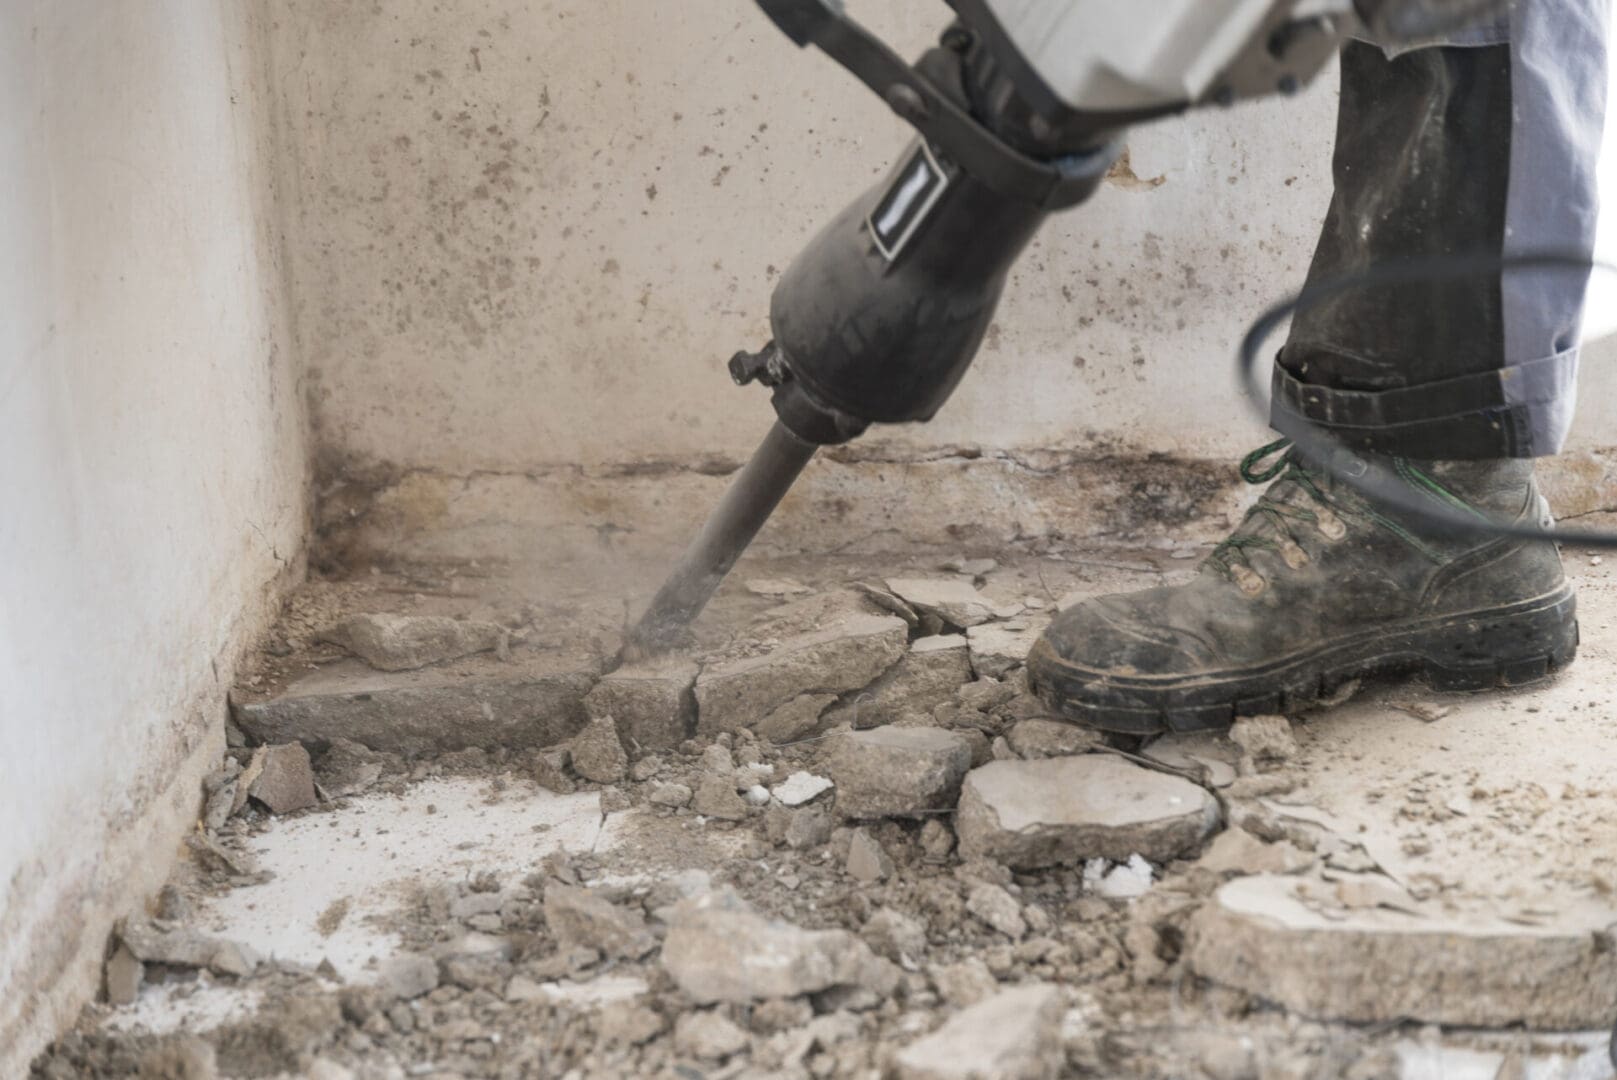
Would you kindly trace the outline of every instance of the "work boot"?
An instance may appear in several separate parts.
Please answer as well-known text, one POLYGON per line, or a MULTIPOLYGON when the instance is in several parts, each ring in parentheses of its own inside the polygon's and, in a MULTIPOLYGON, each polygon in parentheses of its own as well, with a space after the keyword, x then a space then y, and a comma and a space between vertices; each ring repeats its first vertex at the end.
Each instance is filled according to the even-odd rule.
MULTIPOLYGON (((1436 690, 1475 690, 1535 681, 1572 660, 1578 640, 1574 596, 1553 543, 1459 534, 1390 507, 1373 505, 1281 441, 1248 456, 1240 468, 1247 483, 1273 483, 1230 537, 1221 542, 1189 583, 1087 600, 1059 614, 1028 658, 1032 685, 1049 704, 1072 721, 1103 730, 1134 733, 1224 729, 1238 716, 1289 712, 1318 703, 1351 679, 1383 672, 1424 671, 1436 690)), ((1521 523, 1551 523, 1528 461, 1424 462, 1376 457, 1374 463, 1434 505, 1521 523)), ((1342 452, 1332 467, 1336 473, 1363 474, 1368 460, 1342 452)))

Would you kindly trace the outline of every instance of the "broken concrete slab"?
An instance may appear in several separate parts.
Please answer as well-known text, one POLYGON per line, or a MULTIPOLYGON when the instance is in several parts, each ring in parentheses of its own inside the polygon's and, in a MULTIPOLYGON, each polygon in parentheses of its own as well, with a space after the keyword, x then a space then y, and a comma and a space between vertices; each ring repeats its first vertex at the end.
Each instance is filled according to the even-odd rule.
POLYGON ((590 720, 570 744, 571 764, 578 775, 591 782, 603 784, 613 784, 622 781, 628 773, 628 756, 619 737, 618 729, 612 717, 600 716, 590 720))
POLYGON ((964 782, 956 823, 962 855, 987 857, 1017 869, 1033 869, 1100 858, 1121 862, 1137 853, 1154 862, 1164 862, 1190 851, 1211 833, 1219 819, 1219 804, 1206 790, 1183 779, 1137 766, 1113 755, 1095 754, 1038 761, 995 761, 972 771, 964 782))
POLYGON ((854 728, 863 729, 898 723, 925 724, 936 707, 952 699, 961 685, 972 680, 972 671, 967 640, 962 634, 918 638, 899 662, 849 701, 829 712, 824 719, 825 727, 845 723, 854 728))
POLYGON ((706 735, 752 727, 784 704, 806 693, 842 693, 866 687, 902 657, 908 641, 907 625, 896 616, 848 615, 825 629, 788 638, 767 654, 709 666, 696 680, 695 693, 698 709, 698 731, 706 735))
POLYGON ((960 785, 972 761, 971 745, 957 733, 930 727, 889 727, 838 735, 824 766, 837 788, 837 812, 845 818, 873 818, 911 816, 950 809, 959 797, 960 785))
POLYGON ((673 749, 690 736, 695 724, 696 706, 693 689, 700 668, 693 660, 672 656, 625 666, 604 676, 585 698, 585 706, 592 716, 611 716, 617 725, 620 736, 625 743, 641 752, 673 749))
POLYGON ((1267 876, 1238 878, 1222 886, 1193 919, 1187 960, 1196 974, 1252 994, 1309 1017, 1358 1023, 1379 1023, 1406 1020, 1452 1026, 1498 1027, 1521 1025, 1533 1030, 1579 1030, 1605 1027, 1617 1012, 1617 949, 1612 948, 1611 928, 1617 925, 1617 911, 1600 904, 1561 914, 1555 926, 1526 926, 1504 921, 1485 909, 1447 912, 1436 906, 1419 915, 1377 907, 1326 916, 1305 903, 1306 878, 1267 876))
POLYGON ((319 800, 315 788, 313 769, 309 752, 298 742, 264 748, 260 769, 248 790, 248 796, 275 814, 286 814, 318 805, 319 800))
POLYGON ((999 678, 1024 664, 1034 645, 1052 619, 1050 615, 1028 614, 1003 622, 988 623, 967 628, 967 637, 973 668, 979 677, 999 678))
POLYGON ((935 615, 948 625, 961 628, 969 628, 995 619, 1013 616, 1020 612, 1021 606, 997 604, 978 590, 969 580, 957 578, 902 578, 888 579, 885 584, 891 593, 901 598, 920 615, 935 615))
POLYGON ((726 1002, 739 1004, 811 994, 840 986, 865 988, 884 997, 892 993, 899 976, 897 968, 874 954, 864 942, 845 930, 810 931, 762 916, 732 890, 724 889, 682 901, 673 911, 660 962, 682 990, 699 1004, 726 1002))
POLYGON ((374 668, 385 672, 411 670, 484 652, 505 652, 509 645, 509 634, 504 628, 492 623, 458 620, 444 616, 411 616, 383 613, 355 615, 322 636, 349 650, 374 668))
POLYGON ((824 716, 828 708, 838 700, 839 694, 828 693, 824 694, 802 694, 776 709, 751 728, 759 737, 777 745, 783 745, 814 735, 822 729, 827 721, 824 716))
POLYGON ((237 691, 233 709, 237 724, 253 739, 266 743, 300 742, 313 749, 321 749, 344 737, 371 749, 407 755, 438 750, 543 748, 564 742, 582 728, 587 718, 582 700, 595 684, 599 663, 579 656, 523 651, 510 665, 478 657, 421 671, 379 673, 352 659, 329 665, 269 696, 237 691))
POLYGON ((656 948, 656 940, 645 925, 644 919, 639 912, 618 906, 599 893, 586 888, 550 883, 545 888, 543 908, 548 927, 564 950, 581 947, 594 950, 609 958, 634 960, 643 957, 656 948))
POLYGON ((1033 983, 1000 992, 956 1014, 939 1029, 899 1051, 894 1058, 895 1075, 901 1080, 1049 1080, 1060 1075, 1065 1061, 1060 1034, 1064 1010, 1060 990, 1048 984, 1033 983))

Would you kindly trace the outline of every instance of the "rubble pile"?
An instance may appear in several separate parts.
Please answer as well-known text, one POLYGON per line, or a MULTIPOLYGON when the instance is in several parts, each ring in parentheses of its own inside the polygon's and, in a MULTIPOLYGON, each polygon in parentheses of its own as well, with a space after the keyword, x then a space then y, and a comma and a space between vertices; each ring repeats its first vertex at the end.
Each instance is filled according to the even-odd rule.
MULTIPOLYGON (((1558 1027, 1598 1024, 1617 1011, 1617 962, 1596 936, 1536 939, 1547 953, 1505 933, 1476 935, 1467 971, 1493 982, 1486 1010, 1421 999, 1422 975, 1395 983, 1411 923, 1426 927, 1426 979, 1443 979, 1435 959, 1460 930, 1437 919, 1433 894, 1400 881, 1347 830, 1272 802, 1293 780, 1299 745, 1285 717, 1245 719, 1229 736, 1115 744, 1059 721, 1029 690, 1022 664, 1052 605, 979 590, 982 560, 951 577, 895 578, 823 592, 772 579, 752 592, 791 600, 763 614, 721 648, 590 675, 566 740, 497 749, 326 734, 274 745, 238 746, 207 783, 203 825, 188 871, 192 893, 252 887, 257 878, 247 841, 277 816, 317 814, 442 773, 474 775, 496 786, 535 784, 534 798, 598 792, 602 812, 634 824, 616 850, 550 855, 515 875, 494 870, 418 891, 397 915, 398 950, 356 978, 282 962, 197 930, 182 896, 121 924, 106 961, 106 1008, 129 1007, 147 984, 192 980, 255 990, 255 1013, 206 1031, 160 1036, 85 1023, 35 1063, 35 1077, 311 1077, 327 1080, 557 1076, 1011 1078, 1074 1076, 1373 1078, 1397 1074, 1384 1041, 1350 1023, 1511 1024, 1510 1012, 1558 1027), (1534 965, 1581 977, 1547 998, 1517 972, 1534 965), (709 840, 727 854, 698 869, 696 849, 709 840)), ((521 649, 509 626, 448 627, 372 617, 328 634, 377 666, 521 649)))

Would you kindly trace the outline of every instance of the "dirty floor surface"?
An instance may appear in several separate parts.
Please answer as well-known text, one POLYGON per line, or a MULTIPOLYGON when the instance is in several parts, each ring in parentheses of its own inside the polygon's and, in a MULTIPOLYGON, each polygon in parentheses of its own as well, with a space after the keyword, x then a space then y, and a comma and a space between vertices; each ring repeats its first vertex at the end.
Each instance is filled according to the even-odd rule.
POLYGON ((1074 549, 1013 556, 750 560, 726 587, 682 659, 608 672, 625 616, 656 575, 617 586, 467 567, 399 568, 305 588, 238 694, 230 757, 209 782, 204 817, 177 878, 109 943, 106 998, 34 1065, 35 1077, 318 1078, 617 1076, 1348 1078, 1610 1080, 1609 1025, 1617 1016, 1617 729, 1612 725, 1617 581, 1596 557, 1566 553, 1580 590, 1584 649, 1568 674, 1509 694, 1443 695, 1411 682, 1342 687, 1336 708, 1243 724, 1234 735, 1110 743, 1052 722, 1027 690, 1020 661, 1054 609, 1081 596, 1154 585, 1194 571, 1194 546, 1158 550, 1074 549))

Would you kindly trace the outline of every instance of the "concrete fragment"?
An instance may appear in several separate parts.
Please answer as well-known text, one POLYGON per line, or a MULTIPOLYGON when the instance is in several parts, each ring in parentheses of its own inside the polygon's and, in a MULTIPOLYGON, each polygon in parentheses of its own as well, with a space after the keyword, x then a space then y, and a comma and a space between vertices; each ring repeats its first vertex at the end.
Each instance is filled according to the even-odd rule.
POLYGON ((940 1029, 900 1050, 893 1060, 897 1080, 1051 1080, 1060 1075, 1065 1060, 1060 1035, 1063 1007, 1059 989, 1046 984, 1034 983, 1002 991, 952 1017, 940 1029))
POLYGON ((570 747, 573 768, 582 778, 596 783, 609 784, 618 783, 626 777, 628 769, 628 756, 620 740, 617 728, 611 716, 592 718, 573 740, 570 747))
POLYGON ((966 631, 973 668, 980 677, 999 678, 1024 664, 1032 648, 1052 619, 1047 615, 1025 615, 1011 621, 991 623, 971 627, 966 631))
POLYGON ((274 744, 297 741, 318 749, 338 738, 347 738, 372 749, 405 755, 472 748, 525 750, 557 745, 581 729, 585 721, 584 696, 593 687, 599 664, 595 658, 535 654, 510 665, 479 657, 421 671, 378 673, 353 660, 329 665, 267 698, 237 691, 233 711, 239 727, 257 741, 274 744))
POLYGON ((327 796, 334 799, 358 794, 369 788, 387 771, 388 755, 381 754, 347 738, 338 737, 331 740, 330 746, 315 760, 315 771, 317 783, 327 796))
POLYGON ((390 1000, 408 1001, 421 996, 437 988, 439 981, 439 965, 430 957, 414 953, 403 953, 393 957, 384 964, 379 973, 377 987, 384 997, 390 1000))
POLYGON ((698 706, 698 732, 708 734, 750 727, 783 705, 805 693, 838 694, 865 687, 900 659, 908 643, 907 625, 893 616, 850 615, 824 630, 789 638, 768 654, 708 667, 696 681, 695 694, 698 706))
POLYGON ((753 726, 758 736, 777 745, 784 745, 813 735, 824 726, 824 715, 827 709, 838 700, 839 695, 827 693, 811 693, 799 695, 776 709, 753 726))
POLYGON ((761 785, 754 785, 743 792, 743 799, 749 806, 760 807, 768 805, 771 800, 771 795, 768 789, 761 785))
POLYGON ((298 742, 264 748, 260 770, 248 790, 248 796, 275 814, 286 814, 318 805, 319 800, 314 785, 314 774, 309 752, 298 742))
POLYGON ((736 791, 732 778, 708 772, 700 781, 691 800, 692 809, 703 816, 720 820, 743 821, 748 815, 748 805, 736 791))
POLYGON ((662 1033, 666 1027, 666 1022, 660 1014, 647 1006, 630 1001, 622 1001, 609 1004, 602 1010, 598 1018, 596 1029, 599 1036, 608 1046, 636 1046, 644 1044, 662 1033))
POLYGON ((929 861, 940 862, 946 860, 955 847, 956 838, 952 830, 942 821, 935 818, 929 820, 923 825, 920 836, 920 842, 924 855, 929 861))
POLYGON ((790 812, 790 818, 784 830, 783 838, 787 846, 797 851, 804 851, 819 847, 829 841, 834 828, 832 815, 820 806, 805 806, 790 812))
POLYGON ((680 808, 689 804, 693 796, 691 789, 687 785, 676 783, 662 783, 655 786, 648 797, 648 801, 655 805, 671 808, 680 808))
POLYGON ((939 997, 948 1004, 960 1008, 969 1007, 997 993, 999 989, 998 981, 980 957, 970 957, 956 963, 944 965, 934 965, 928 969, 928 976, 939 997))
POLYGON ((1026 933, 1027 926, 1022 914, 1021 906, 1003 887, 987 882, 976 884, 968 893, 966 905, 968 911, 985 924, 1015 941, 1019 941, 1026 933))
POLYGON ((509 637, 506 629, 491 623, 460 621, 442 616, 407 616, 388 614, 365 614, 348 619, 325 637, 348 649, 376 669, 390 672, 410 670, 487 651, 508 649, 509 637))
POLYGON ((582 948, 592 949, 609 958, 634 960, 649 954, 657 945, 639 912, 617 906, 600 894, 589 889, 553 883, 546 886, 543 907, 548 926, 563 949, 582 948))
POLYGON ((964 635, 919 638, 899 662, 849 701, 829 711, 824 717, 822 726, 834 726, 845 723, 857 729, 866 729, 895 723, 924 724, 935 708, 953 698, 958 688, 972 678, 969 652, 964 635))
POLYGON ((1020 870, 1070 864, 1100 857, 1122 862, 1137 853, 1154 862, 1165 862, 1195 847, 1217 826, 1219 805, 1206 790, 1183 779, 1137 766, 1112 755, 1088 755, 1039 761, 997 761, 972 771, 964 782, 956 824, 963 856, 986 857, 1020 870))
POLYGON ((696 1011, 681 1014, 675 1024, 673 1036, 675 1053, 705 1061, 719 1062, 736 1054, 750 1046, 750 1038, 746 1032, 720 1013, 712 1011, 696 1011))
POLYGON ((1259 762, 1285 762, 1296 756, 1297 746, 1289 721, 1285 716, 1272 716, 1244 717, 1236 720, 1230 731, 1230 738, 1252 759, 1259 762))
POLYGON ((800 806, 833 789, 834 785, 830 779, 799 770, 773 789, 773 796, 782 804, 789 807, 800 806))
POLYGON ((105 986, 108 1004, 116 1007, 132 1004, 138 997, 145 973, 143 963, 124 945, 119 945, 108 960, 105 969, 105 986))
POLYGON ((951 808, 957 800, 961 782, 971 764, 971 746, 957 734, 934 727, 891 727, 845 734, 836 739, 825 766, 837 789, 837 811, 846 818, 872 818, 917 815, 951 808))
POLYGON ((1219 834, 1195 864, 1199 868, 1218 874, 1288 874, 1305 869, 1315 862, 1314 856, 1299 849, 1289 842, 1265 843, 1241 828, 1235 826, 1219 834))
POLYGON ((1103 741, 1098 733, 1074 725, 1053 720, 1027 719, 1014 724, 1005 736, 1010 747, 1019 757, 1032 760, 1080 755, 1093 749, 1103 741))
POLYGON ((871 951, 861 940, 844 930, 807 931, 787 923, 769 920, 755 911, 732 890, 725 889, 683 901, 675 908, 661 954, 661 963, 681 989, 700 1005, 726 1001, 739 1004, 815 993, 837 986, 861 986, 885 997, 893 992, 899 971, 871 951))
POLYGON ((987 622, 995 617, 999 606, 980 593, 970 581, 957 578, 906 578, 886 580, 888 591, 900 597, 921 615, 933 614, 950 626, 967 628, 987 622))
POLYGON ((118 933, 123 945, 134 958, 147 964, 162 964, 176 967, 211 970, 218 974, 238 976, 251 973, 257 964, 257 957, 244 946, 208 935, 186 927, 166 927, 141 917, 130 917, 124 921, 118 933))
POLYGON ((673 749, 690 736, 695 724, 696 705, 693 690, 699 667, 695 662, 681 657, 667 657, 624 666, 602 678, 584 699, 586 708, 592 716, 612 716, 623 742, 640 751, 673 749))
POLYGON ((926 953, 927 938, 924 926, 917 920, 894 908, 881 908, 869 917, 861 931, 861 936, 878 955, 905 966, 911 966, 926 953))
POLYGON ((1526 926, 1506 921, 1477 904, 1450 911, 1435 906, 1419 915, 1379 907, 1322 915, 1303 900, 1308 878, 1257 875, 1228 881, 1193 918, 1187 955, 1191 969, 1201 976, 1255 995, 1305 1016, 1356 1023, 1381 1023, 1405 1020, 1459 1027, 1524 1026, 1532 1031, 1603 1029, 1617 1013, 1617 950, 1611 947, 1612 910, 1605 904, 1569 909, 1551 926, 1526 926))
POLYGON ((869 884, 882 882, 894 873, 894 864, 879 842, 866 829, 858 829, 853 831, 846 862, 847 872, 856 880, 869 884))

